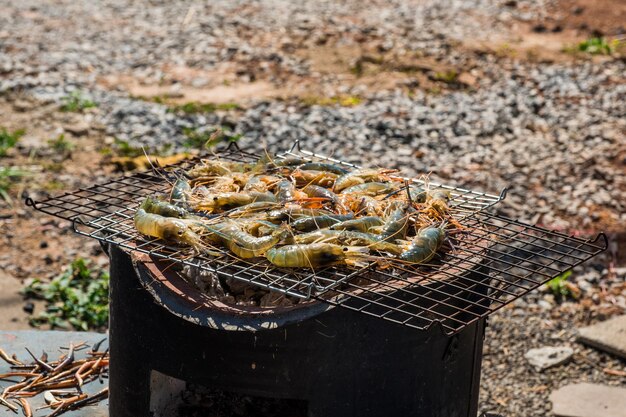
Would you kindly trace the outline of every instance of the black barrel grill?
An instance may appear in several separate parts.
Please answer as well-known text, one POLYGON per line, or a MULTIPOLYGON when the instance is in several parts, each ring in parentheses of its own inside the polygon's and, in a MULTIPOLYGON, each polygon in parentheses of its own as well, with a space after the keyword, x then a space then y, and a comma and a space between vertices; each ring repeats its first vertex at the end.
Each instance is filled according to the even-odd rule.
MULTIPOLYGON (((144 197, 167 192, 178 172, 200 161, 196 158, 171 166, 119 178, 43 201, 27 200, 27 204, 45 213, 71 221, 77 233, 97 239, 109 248, 111 260, 111 337, 110 416, 172 415, 166 410, 189 384, 229 393, 281 400, 288 416, 476 416, 483 334, 487 315, 606 249, 607 241, 604 233, 589 241, 493 214, 490 208, 506 196, 504 190, 499 196, 433 183, 427 186, 451 191, 451 213, 465 229, 453 248, 427 266, 382 269, 372 265, 355 268, 339 267, 295 271, 276 268, 264 260, 240 260, 225 252, 218 256, 192 256, 190 250, 137 234, 131 218, 144 197), (227 306, 210 298, 182 279, 171 265, 187 265, 302 300, 292 307, 254 308, 227 306)), ((222 159, 252 162, 259 157, 232 144, 217 154, 222 159)), ((297 156, 355 167, 357 166, 303 150, 298 143, 277 158, 297 156)))

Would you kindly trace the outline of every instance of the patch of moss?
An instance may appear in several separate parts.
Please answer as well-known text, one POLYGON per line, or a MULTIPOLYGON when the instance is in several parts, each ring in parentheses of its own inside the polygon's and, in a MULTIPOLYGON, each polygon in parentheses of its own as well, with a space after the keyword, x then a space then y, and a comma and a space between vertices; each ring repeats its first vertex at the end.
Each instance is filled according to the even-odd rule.
POLYGON ((359 96, 344 95, 342 96, 327 97, 311 96, 306 96, 301 99, 301 103, 306 106, 311 106, 315 105, 324 106, 334 106, 338 105, 344 107, 352 107, 361 104, 363 100, 359 96))

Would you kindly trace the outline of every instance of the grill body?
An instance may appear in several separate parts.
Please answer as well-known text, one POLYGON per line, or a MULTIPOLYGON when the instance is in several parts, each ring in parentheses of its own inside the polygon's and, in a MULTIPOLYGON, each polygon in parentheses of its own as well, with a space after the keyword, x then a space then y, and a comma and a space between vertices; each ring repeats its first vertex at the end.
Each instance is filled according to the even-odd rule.
POLYGON ((446 336, 438 326, 420 331, 345 309, 333 308, 318 302, 273 319, 272 329, 261 329, 258 322, 246 317, 230 317, 230 324, 237 323, 249 330, 226 330, 220 327, 221 318, 217 311, 211 326, 194 321, 193 312, 180 305, 165 292, 147 291, 145 284, 151 280, 149 271, 140 265, 135 269, 130 255, 113 245, 110 249, 111 261, 110 349, 113 359, 110 368, 110 417, 136 417, 158 415, 158 411, 150 410, 150 398, 156 394, 150 382, 152 370, 180 380, 225 391, 262 397, 301 400, 306 406, 306 417, 393 416, 476 417, 484 327, 484 320, 478 320, 452 336, 446 336))

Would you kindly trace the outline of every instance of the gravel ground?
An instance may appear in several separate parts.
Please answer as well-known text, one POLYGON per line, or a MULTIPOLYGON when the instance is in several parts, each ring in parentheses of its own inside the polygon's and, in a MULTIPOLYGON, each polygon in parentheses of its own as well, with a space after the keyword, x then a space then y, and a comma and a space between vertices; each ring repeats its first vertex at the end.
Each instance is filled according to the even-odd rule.
MULTIPOLYGON (((115 138, 156 150, 172 143, 171 153, 182 149, 188 128, 199 132, 225 126, 242 135, 240 146, 281 151, 299 139, 304 147, 364 164, 398 167, 410 175, 429 174, 433 180, 494 193, 510 185, 509 197, 497 208, 501 214, 570 231, 595 231, 605 228, 622 233, 626 228, 626 91, 624 59, 605 59, 542 63, 468 51, 461 44, 511 36, 514 25, 543 18, 552 2, 539 0, 509 2, 485 0, 361 2, 215 1, 206 4, 175 2, 115 2, 26 1, 0 3, 0 94, 23 111, 48 103, 58 103, 74 90, 98 103, 98 108, 79 116, 72 123, 100 130, 109 144, 115 138), (306 105, 299 99, 249 101, 239 110, 194 114, 173 113, 166 105, 135 99, 122 85, 101 81, 124 78, 148 85, 163 84, 175 92, 190 86, 196 89, 214 87, 215 79, 244 84, 263 80, 277 88, 307 82, 319 83, 322 92, 356 94, 363 100, 353 107, 306 105), (444 85, 437 91, 396 87, 372 89, 359 82, 346 84, 344 73, 321 72, 305 53, 322 48, 358 47, 398 61, 408 56, 462 69, 472 80, 462 85, 444 85)), ((609 258, 575 269, 576 285, 584 291, 580 301, 559 303, 547 293, 537 292, 492 316, 487 332, 481 400, 483 410, 503 413, 506 417, 546 415, 550 410, 549 392, 569 382, 589 381, 626 385, 626 378, 607 374, 603 369, 625 370, 624 362, 574 343, 575 328, 625 311, 625 270, 607 269, 609 258), (539 373, 531 369, 522 356, 529 348, 570 343, 577 353, 571 363, 539 373)))
MULTIPOLYGON (((525 64, 512 65, 508 68, 494 68, 494 78, 475 92, 452 92, 437 96, 418 95, 411 98, 399 91, 379 93, 367 99, 364 104, 349 108, 317 106, 304 107, 296 103, 266 102, 254 105, 240 115, 184 115, 168 112, 167 106, 135 100, 116 94, 96 90, 90 95, 99 105, 99 120, 110 136, 154 149, 166 143, 182 144, 186 139, 184 129, 196 128, 200 131, 223 125, 234 125, 234 131, 243 135, 242 146, 279 150, 288 149, 296 139, 304 148, 314 150, 353 162, 402 168, 409 175, 431 174, 434 180, 493 193, 510 186, 511 191, 501 210, 505 214, 527 221, 564 229, 572 227, 590 229, 599 219, 610 224, 626 223, 626 178, 623 174, 626 163, 626 148, 624 144, 626 84, 621 83, 626 66, 621 61, 600 66, 586 64, 575 67, 559 66, 543 66, 540 70, 525 64)), ((35 87, 31 93, 40 100, 59 100, 74 87, 35 87)))

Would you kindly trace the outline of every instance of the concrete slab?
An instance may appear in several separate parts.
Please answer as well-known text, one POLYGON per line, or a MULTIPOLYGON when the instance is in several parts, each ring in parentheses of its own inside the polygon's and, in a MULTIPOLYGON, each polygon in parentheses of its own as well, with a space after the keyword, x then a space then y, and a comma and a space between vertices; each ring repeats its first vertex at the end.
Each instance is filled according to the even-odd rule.
POLYGON ((626 315, 622 315, 591 326, 579 329, 578 341, 593 347, 610 353, 626 359, 626 315))
POLYGON ((550 396, 553 406, 553 413, 558 417, 626 417, 626 389, 624 388, 607 386, 603 385, 586 383, 567 385, 553 392, 550 396))
MULTIPOLYGON (((28 362, 33 361, 24 348, 28 347, 35 355, 39 355, 45 350, 51 359, 56 359, 61 353, 60 347, 67 347, 70 342, 77 343, 84 341, 90 345, 103 339, 108 335, 96 333, 84 332, 39 331, 35 330, 5 331, 0 330, 0 347, 9 355, 15 353, 19 359, 28 362)), ((108 417, 108 400, 103 400, 95 406, 84 407, 83 409, 64 413, 63 416, 72 417, 108 417)), ((95 381, 82 387, 85 393, 91 394, 95 393, 108 386, 108 380, 104 379, 102 384, 95 381)), ((42 394, 28 399, 33 410, 45 404, 42 394)), ((10 372, 10 365, 4 361, 0 359, 0 374, 10 372)), ((47 416, 50 412, 49 408, 33 412, 33 417, 47 416)), ((15 383, 7 380, 0 380, 0 391, 15 383)), ((0 405, 0 416, 13 415, 6 407, 0 405)), ((76 360, 86 357, 86 349, 76 353, 76 360)), ((99 349, 104 350, 109 346, 106 340, 99 349)))

